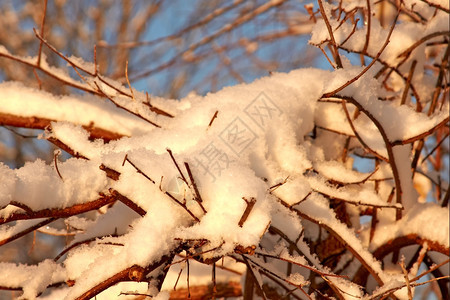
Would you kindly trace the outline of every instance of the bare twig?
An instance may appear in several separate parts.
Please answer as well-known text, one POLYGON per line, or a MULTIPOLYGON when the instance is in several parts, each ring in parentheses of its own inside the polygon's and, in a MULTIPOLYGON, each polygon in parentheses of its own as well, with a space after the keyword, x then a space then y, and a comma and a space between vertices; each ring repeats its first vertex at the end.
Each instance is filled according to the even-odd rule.
POLYGON ((175 159, 172 152, 168 147, 167 149, 166 149, 170 156, 178 171, 182 179, 186 185, 189 185, 183 173, 178 165, 178 164, 175 159))
POLYGON ((115 201, 114 197, 110 195, 102 195, 101 197, 95 200, 88 202, 74 205, 69 207, 63 208, 48 208, 36 211, 23 212, 13 213, 6 217, 0 217, 0 225, 3 224, 14 221, 32 219, 42 218, 46 218, 50 217, 55 218, 69 217, 70 216, 75 215, 89 211, 98 209, 101 207, 111 203, 115 201))
POLYGON ((209 129, 214 121, 217 117, 218 113, 218 111, 216 111, 213 116, 208 125, 208 129, 209 129))
MULTIPOLYGON (((44 35, 44 31, 46 15, 48 1, 46 0, 44 2, 44 7, 42 20, 41 25, 41 30, 40 34, 43 38, 44 35)), ((39 45, 38 56, 36 65, 39 67, 40 67, 42 51, 43 41, 41 40, 39 45)))
POLYGON ((131 200, 127 197, 121 194, 118 191, 111 189, 110 190, 111 195, 117 199, 137 213, 142 217, 145 216, 146 212, 146 211, 137 204, 131 200))
POLYGON ((134 96, 134 93, 128 77, 128 59, 126 62, 125 72, 126 80, 128 84, 131 94, 133 100, 136 100, 134 96))
POLYGON ((385 41, 385 42, 375 57, 370 64, 361 71, 358 75, 354 77, 338 88, 330 92, 324 93, 321 98, 327 98, 332 96, 336 94, 341 91, 348 86, 359 79, 362 76, 376 63, 386 47, 390 41, 390 38, 395 27, 400 11, 398 11, 385 41))
POLYGON ((58 167, 57 161, 58 157, 61 153, 61 151, 59 150, 55 150, 54 155, 54 162, 55 168, 57 172, 58 175, 62 181, 64 181, 63 177, 62 177, 58 167))
POLYGON ((256 199, 252 197, 248 200, 244 197, 241 198, 245 201, 247 205, 245 210, 238 223, 238 224, 241 228, 247 219, 256 202, 256 199))
POLYGON ((124 165, 125 161, 129 163, 134 167, 137 172, 138 173, 142 175, 148 180, 154 184, 155 184, 155 181, 152 179, 141 170, 130 160, 128 158, 127 154, 126 154, 123 161, 122 166, 124 165))
POLYGON ((334 57, 337 67, 338 68, 343 68, 342 62, 339 54, 337 45, 336 41, 334 37, 333 31, 323 6, 322 0, 318 0, 318 2, 321 14, 324 21, 328 30, 328 32, 330 36, 332 49, 333 49, 332 53, 334 57))
POLYGON ((188 163, 186 161, 185 163, 185 167, 187 171, 193 188, 195 193, 195 199, 204 213, 206 213, 206 211, 202 203, 203 201, 197 185, 195 181, 191 171, 188 163))
POLYGON ((196 222, 200 222, 200 219, 199 219, 194 215, 192 211, 191 211, 187 208, 186 204, 185 204, 181 202, 173 196, 173 195, 166 191, 167 192, 163 192, 178 204, 185 209, 188 213, 196 222))

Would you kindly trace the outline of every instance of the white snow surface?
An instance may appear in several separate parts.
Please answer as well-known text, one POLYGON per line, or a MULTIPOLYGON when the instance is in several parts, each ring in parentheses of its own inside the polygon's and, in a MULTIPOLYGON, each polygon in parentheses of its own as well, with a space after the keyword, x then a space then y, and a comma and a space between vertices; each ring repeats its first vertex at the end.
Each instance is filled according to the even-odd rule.
MULTIPOLYGON (((4 193, 0 193, 0 206, 5 207, 12 201, 19 202, 33 210, 48 208, 62 208, 95 200, 100 192, 106 193, 112 188, 130 199, 147 212, 142 218, 121 204, 117 204, 98 220, 98 224, 75 238, 74 242, 89 238, 117 233, 123 236, 98 238, 96 242, 78 247, 70 251, 64 265, 68 278, 76 281, 76 285, 68 290, 65 299, 72 299, 116 273, 134 264, 144 266, 151 264, 172 250, 178 243, 175 239, 206 239, 211 242, 209 248, 219 247, 204 257, 218 256, 233 252, 236 245, 246 246, 257 245, 271 221, 283 227, 282 219, 292 214, 287 210, 279 208, 275 197, 270 192, 270 186, 281 184, 272 193, 290 205, 297 203, 313 191, 352 202, 379 206, 387 203, 373 192, 373 186, 358 184, 369 175, 353 171, 345 165, 324 161, 323 151, 307 137, 317 120, 330 109, 334 111, 336 104, 317 105, 317 101, 323 93, 344 82, 359 72, 360 68, 351 68, 344 71, 329 72, 312 69, 295 70, 287 74, 277 73, 248 84, 242 84, 203 96, 191 96, 180 100, 177 118, 164 120, 164 129, 158 129, 120 112, 109 103, 90 96, 67 96, 58 98, 49 94, 13 83, 0 84, 1 112, 20 115, 44 117, 67 122, 53 122, 51 132, 43 134, 59 140, 90 160, 72 159, 57 164, 62 180, 52 165, 46 165, 41 161, 26 164, 23 168, 12 170, 4 165, 0 166, 0 184, 4 193), (89 141, 87 133, 78 124, 88 125, 93 119, 99 127, 134 136, 105 144, 100 141, 89 141), (194 199, 195 193, 184 163, 188 163, 203 201, 204 212, 194 199), (105 173, 99 169, 100 163, 121 173, 118 181, 107 178, 105 173), (325 182, 325 178, 356 184, 345 189, 337 189, 325 182), (256 202, 242 226, 238 224, 250 198, 256 202), (184 204, 201 222, 196 222, 193 217, 170 197, 167 192, 184 204), (167 150, 171 150, 189 186, 185 184, 167 150), (305 171, 315 167, 321 176, 305 175, 305 171), (21 101, 29 103, 29 110, 23 111, 21 101), (208 127, 216 110, 217 118, 208 127), (150 180, 138 173, 136 168, 147 175, 150 180), (68 107, 74 107, 70 115, 66 113, 68 107), (111 246, 104 243, 116 243, 124 246, 111 246), (101 109, 106 117, 98 118, 101 109), (124 160, 125 155, 136 167, 124 160)), ((407 138, 434 125, 442 119, 441 115, 431 118, 407 109, 371 99, 370 93, 361 91, 363 86, 369 90, 377 83, 368 77, 363 77, 353 88, 344 90, 344 94, 352 95, 369 112, 383 112, 375 116, 387 131, 391 140, 407 138), (403 119, 403 124, 392 122, 393 118, 403 119), (416 124, 419 120, 422 126, 418 130, 416 124)), ((353 246, 384 281, 390 280, 368 251, 363 248, 357 237, 335 218, 324 198, 313 192, 311 198, 301 204, 299 209, 313 218, 333 228, 353 246)), ((372 126, 367 118, 356 123, 357 129, 372 126)), ((430 235, 426 227, 422 227, 423 235, 442 241, 442 237, 430 235)), ((297 283, 302 283, 301 277, 295 275, 292 279, 297 283)), ((384 148, 381 138, 378 148, 384 148)), ((322 121, 322 126, 333 125, 322 121)))
MULTIPOLYGON (((30 163, 19 169, 11 169, 0 162, 0 218, 6 218, 24 208, 36 211, 47 209, 62 209, 96 200, 100 193, 107 194, 113 190, 128 198, 147 214, 141 216, 122 203, 116 203, 87 227, 83 233, 76 235, 72 243, 95 238, 92 243, 81 245, 69 251, 63 263, 45 261, 34 267, 0 263, 0 286, 25 286, 23 298, 32 299, 47 286, 58 281, 75 280, 75 286, 54 292, 54 299, 73 299, 117 273, 133 265, 147 266, 172 253, 181 241, 209 240, 205 250, 216 248, 202 257, 211 258, 233 253, 236 246, 249 247, 258 245, 270 225, 280 229, 293 241, 303 228, 298 218, 288 207, 293 207, 313 220, 331 229, 352 247, 385 284, 396 278, 385 272, 354 231, 338 220, 324 195, 355 204, 388 206, 383 193, 374 192, 373 184, 364 181, 372 174, 353 171, 351 165, 327 160, 333 141, 324 134, 315 139, 310 136, 315 126, 347 136, 355 135, 347 120, 341 103, 317 102, 323 94, 334 90, 361 72, 362 67, 349 67, 335 71, 300 69, 285 73, 276 73, 247 84, 239 84, 205 96, 191 95, 178 101, 155 98, 152 103, 176 116, 171 118, 158 115, 145 107, 146 95, 136 91, 134 100, 117 94, 116 90, 105 84, 98 84, 104 93, 124 107, 161 126, 157 127, 117 107, 109 101, 93 96, 68 95, 59 97, 13 82, 0 83, 0 113, 52 120, 51 127, 41 137, 57 139, 87 159, 72 159, 49 165, 40 160, 30 163), (94 126, 124 135, 122 139, 105 144, 102 140, 91 141, 82 126, 94 126), (101 164, 120 173, 119 180, 110 179, 99 168, 101 164), (26 286, 24 276, 30 269, 38 275, 26 286), (254 205, 244 218, 244 213, 253 201, 254 205), (340 188, 337 183, 347 183, 346 187, 340 188)), ((394 102, 378 100, 376 91, 381 83, 373 78, 372 70, 338 94, 353 98, 363 109, 353 123, 355 130, 372 151, 387 159, 386 141, 378 132, 383 130, 389 143, 398 142, 416 137, 448 119, 448 107, 430 116, 394 102)), ((448 247, 448 215, 448 210, 430 205, 418 204, 410 169, 409 145, 394 146, 394 156, 403 188, 404 203, 396 205, 405 209, 405 217, 398 223, 389 222, 392 208, 381 209, 383 230, 377 230, 372 247, 398 236, 414 233, 448 247), (430 223, 424 215, 439 215, 440 219, 430 223)), ((402 45, 391 43, 380 58, 389 64, 403 64, 398 56, 405 48, 433 30, 441 30, 442 13, 438 12, 427 28, 401 24, 395 34, 402 45), (418 29, 413 41, 407 32, 418 29)), ((374 20, 368 54, 375 56, 388 33, 374 20)), ((360 288, 338 277, 332 282, 354 295, 362 296, 360 288)), ((328 37, 323 24, 317 22, 310 42, 319 43, 328 37)), ((1 237, 8 237, 21 230, 25 223, 18 222, 0 230, 1 237)), ((364 30, 358 30, 348 42, 349 47, 362 49, 364 30)), ((336 40, 341 41, 351 29, 345 23, 336 33, 336 40)), ((384 164, 376 176, 393 177, 390 168, 384 164)), ((306 283, 301 274, 289 277, 296 285, 306 283)), ((320 267, 315 256, 308 252, 304 255, 320 267)), ((91 65, 72 57, 79 64, 92 69, 91 65)), ((355 106, 346 103, 351 116, 355 106)), ((118 89, 124 89, 115 83, 109 83, 118 89)), ((166 292, 158 297, 168 298, 166 292)), ((0 45, 0 52, 8 52, 0 45)), ((424 84, 419 90, 428 90, 424 84)))

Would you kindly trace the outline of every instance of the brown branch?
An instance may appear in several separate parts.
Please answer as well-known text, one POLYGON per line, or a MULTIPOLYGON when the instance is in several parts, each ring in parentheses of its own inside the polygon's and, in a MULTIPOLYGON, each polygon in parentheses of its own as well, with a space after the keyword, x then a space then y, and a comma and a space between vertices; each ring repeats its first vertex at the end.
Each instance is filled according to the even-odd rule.
POLYGON ((131 84, 128 77, 128 60, 126 61, 125 74, 126 80, 130 90, 131 94, 133 100, 136 100, 134 94, 131 84))
MULTIPOLYGON (((239 282, 231 282, 224 283, 217 283, 216 288, 215 297, 218 298, 238 297, 242 297, 242 288, 239 282)), ((210 284, 211 285, 190 286, 190 300, 197 300, 212 299, 214 292, 214 286, 210 284)), ((187 299, 188 291, 186 287, 182 289, 178 289, 170 292, 170 300, 183 300, 187 299)))
POLYGON ((35 68, 33 68, 33 73, 38 83, 38 89, 41 90, 42 88, 42 82, 39 77, 37 73, 35 68))
POLYGON ((341 46, 345 44, 356 31, 356 30, 358 23, 359 19, 356 19, 353 25, 352 31, 350 33, 342 43, 340 44, 341 46))
MULTIPOLYGON (((0 53, 0 57, 4 57, 23 64, 34 68, 39 70, 49 76, 63 83, 64 84, 72 87, 98 96, 105 97, 112 101, 116 106, 129 112, 145 120, 158 128, 159 126, 137 114, 132 112, 128 110, 123 107, 119 106, 113 101, 101 90, 96 82, 94 82, 97 87, 97 90, 90 88, 86 87, 86 85, 82 85, 58 76, 50 71, 43 68, 39 65, 36 65, 24 58, 6 53, 0 53)), ((132 95, 130 95, 121 90, 107 82, 102 77, 97 74, 97 67, 95 64, 95 69, 94 73, 93 73, 72 61, 47 42, 36 30, 34 30, 36 37, 44 44, 53 52, 59 56, 64 60, 71 65, 78 75, 82 80, 86 81, 77 70, 78 69, 84 72, 89 75, 98 79, 109 87, 115 90, 119 93, 125 96, 132 98, 132 95)), ((174 116, 157 107, 151 106, 150 110, 158 114, 168 117, 172 117, 174 116)), ((96 49, 94 49, 94 62, 96 59, 96 49)))
MULTIPOLYGON (((363 75, 376 63, 386 47, 389 43, 390 42, 390 38, 395 27, 400 11, 398 11, 396 16, 391 27, 385 42, 375 57, 370 64, 361 71, 358 75, 354 77, 338 88, 330 92, 322 94, 322 98, 327 98, 332 96, 339 92, 351 84, 356 81, 363 75)), ((319 3, 321 3, 320 0, 319 3)))
POLYGON ((57 162, 58 158, 58 157, 61 153, 61 151, 59 150, 55 150, 54 157, 54 162, 55 168, 57 172, 58 175, 63 182, 64 180, 59 170, 57 162))
POLYGON ((369 43, 371 32, 370 34, 371 28, 371 14, 370 0, 366 0, 367 8, 367 27, 365 43, 362 52, 363 54, 367 53, 367 51, 369 43))
POLYGON ((219 111, 217 110, 214 114, 208 125, 208 127, 209 129, 216 118, 217 118, 218 114, 219 111))
MULTIPOLYGON (((264 275, 273 280, 273 278, 277 278, 283 282, 284 282, 295 287, 295 288, 300 290, 308 299, 312 300, 311 296, 303 290, 302 285, 298 285, 287 279, 282 277, 263 265, 253 260, 249 257, 246 257, 249 262, 257 267, 259 273, 264 275)), ((289 291, 289 294, 290 294, 294 291, 290 291, 285 286, 284 288, 284 284, 280 284, 280 282, 276 282, 278 284, 285 289, 289 291)), ((341 296, 340 299, 344 299, 341 296)), ((263 287, 264 289, 264 284, 263 287)), ((278 298, 280 297, 275 297, 278 298)))
POLYGON ((56 262, 64 255, 69 251, 72 249, 81 245, 90 243, 94 241, 99 237, 96 236, 91 238, 90 238, 86 240, 80 241, 72 244, 60 252, 53 260, 56 262))
MULTIPOLYGON (((27 234, 34 231, 41 227, 46 225, 58 219, 59 218, 55 218, 51 217, 43 221, 31 226, 28 228, 22 231, 2 240, 0 240, 0 246, 2 246, 19 238, 26 235, 27 234)), ((1 218, 0 221, 1 223, 1 218)))
MULTIPOLYGON (((307 269, 321 276, 322 277, 333 277, 344 278, 348 278, 348 276, 346 275, 340 275, 329 273, 325 273, 313 267, 303 264, 297 262, 293 260, 288 259, 278 256, 266 253, 256 252, 254 253, 258 255, 265 257, 287 262, 307 269)), ((300 255, 304 255, 301 252, 300 250, 300 255)))
MULTIPOLYGON (((41 25, 41 30, 40 34, 43 38, 44 35, 44 31, 46 16, 47 7, 48 1, 46 0, 44 2, 44 8, 42 20, 41 25)), ((36 65, 39 67, 40 67, 41 58, 42 52, 43 41, 41 41, 39 45, 38 56, 36 65)))
POLYGON ((449 137, 450 133, 446 133, 446 134, 440 141, 436 143, 435 147, 426 155, 422 158, 421 163, 422 163, 428 159, 440 146, 445 140, 449 137))
POLYGON ((440 32, 435 32, 427 35, 423 37, 416 42, 401 53, 396 57, 405 57, 405 59, 408 58, 412 51, 426 41, 435 37, 443 35, 450 35, 450 31, 438 31, 440 32))
POLYGON ((403 273, 406 285, 406 286, 408 293, 408 298, 409 300, 413 300, 412 295, 411 287, 410 284, 409 275, 405 267, 404 258, 403 256, 399 264, 403 273))
POLYGON ((125 281, 133 281, 140 282, 144 280, 147 274, 154 270, 160 266, 168 260, 168 256, 163 256, 159 261, 145 268, 137 265, 134 265, 123 270, 117 273, 100 283, 93 287, 76 298, 76 300, 87 300, 93 298, 100 293, 110 287, 120 282, 125 281))
POLYGON ((425 0, 421 0, 421 1, 426 3, 428 5, 434 7, 443 11, 449 14, 450 13, 450 9, 444 7, 439 4, 435 3, 434 3, 431 1, 425 0))
POLYGON ((339 54, 337 45, 336 41, 334 37, 333 31, 330 24, 323 6, 322 0, 318 1, 320 11, 323 19, 326 25, 331 40, 331 44, 333 48, 333 56, 335 60, 338 69, 339 68, 343 68, 342 62, 339 54))
POLYGON ((161 128, 161 126, 152 121, 137 113, 123 106, 118 103, 104 92, 100 87, 97 82, 94 82, 97 88, 97 91, 104 97, 108 99, 117 107, 124 110, 133 115, 141 119, 154 126, 158 128, 161 128))
POLYGON ((186 210, 189 214, 196 222, 200 222, 200 219, 199 219, 189 210, 185 204, 181 202, 168 192, 166 190, 165 194, 168 196, 178 204, 186 210))
MULTIPOLYGON (((254 273, 252 266, 248 259, 247 259, 245 255, 242 254, 241 256, 244 262, 247 267, 247 272, 249 272, 251 276, 252 280, 254 284, 253 285, 257 284, 256 285, 256 286, 260 293, 263 299, 265 300, 267 299, 263 289, 262 286, 260 286, 256 276, 254 273)), ((247 291, 244 292, 247 294, 247 291)))
POLYGON ((4 57, 11 60, 18 62, 31 67, 36 68, 47 75, 55 79, 64 84, 83 91, 91 93, 96 95, 100 95, 99 93, 94 90, 90 89, 85 86, 69 81, 55 74, 50 71, 37 66, 33 63, 30 62, 23 58, 13 55, 5 53, 0 52, 0 57, 4 57))
POLYGON ((146 215, 146 211, 137 204, 131 200, 127 197, 121 194, 118 191, 111 189, 110 190, 111 195, 124 204, 140 215, 142 217, 146 215))
POLYGON ((376 204, 364 203, 360 201, 352 200, 341 198, 336 197, 317 190, 312 190, 315 192, 322 195, 326 198, 344 202, 348 204, 354 205, 357 206, 369 206, 375 208, 391 208, 399 210, 403 210, 405 208, 401 207, 402 208, 395 206, 397 205, 385 204, 376 204))
POLYGON ((281 204, 295 213, 300 217, 304 219, 312 222, 318 225, 323 228, 329 232, 351 252, 361 263, 363 267, 361 267, 364 271, 368 271, 374 278, 379 285, 384 285, 384 283, 378 274, 371 266, 368 262, 367 263, 355 248, 354 248, 341 237, 337 232, 333 230, 333 228, 322 222, 316 220, 308 215, 303 213, 299 210, 292 207, 287 203, 280 198, 278 196, 277 198, 281 204))
POLYGON ((239 227, 243 227, 243 225, 247 219, 256 202, 256 199, 252 197, 248 200, 244 197, 241 198, 247 203, 246 208, 238 223, 239 227))
MULTIPOLYGON (((448 256, 449 252, 449 248, 442 245, 437 242, 423 238, 416 234, 411 234, 399 237, 398 237, 385 243, 378 248, 373 252, 373 256, 378 260, 381 260, 389 254, 397 251, 402 248, 413 245, 420 245, 424 246, 425 243, 427 243, 429 251, 435 251, 443 254, 448 256)), ((367 270, 361 266, 354 276, 353 281, 357 284, 361 285, 367 282, 367 278, 368 274, 367 270)))
POLYGON ((331 60, 326 53, 324 49, 320 46, 317 47, 321 50, 321 51, 331 66, 334 70, 336 68, 335 66, 331 60))
POLYGON ((59 148, 65 151, 71 155, 76 158, 87 159, 85 160, 89 159, 71 148, 67 145, 59 140, 55 138, 50 136, 45 139, 50 142, 59 148))
POLYGON ((154 184, 155 184, 155 181, 152 179, 136 166, 133 162, 128 159, 127 155, 126 153, 124 160, 122 164, 122 167, 124 164, 126 160, 128 162, 136 169, 137 173, 138 173, 142 175, 148 180, 154 184))
POLYGON ((417 62, 417 60, 413 60, 412 64, 411 65, 407 80, 406 79, 406 83, 402 96, 400 104, 403 105, 406 103, 406 99, 408 95, 409 87, 410 89, 412 79, 417 62))
POLYGON ((207 212, 202 204, 203 200, 200 193, 197 185, 195 181, 191 171, 188 163, 186 161, 185 163, 185 167, 187 171, 195 193, 195 199, 196 201, 199 205, 204 213, 208 213, 207 212))
POLYGON ((172 152, 168 147, 167 149, 166 149, 170 156, 178 171, 181 176, 182 180, 184 181, 187 186, 188 184, 188 183, 183 173, 178 165, 178 164, 175 159, 172 152))
POLYGON ((36 211, 20 212, 13 213, 6 217, 0 217, 0 225, 10 222, 20 220, 24 220, 42 218, 59 218, 68 217, 79 214, 89 211, 98 209, 102 207, 115 201, 116 199, 111 195, 106 195, 102 194, 101 197, 93 201, 74 205, 69 207, 63 208, 49 208, 36 211))
MULTIPOLYGON (((337 95, 333 96, 339 98, 346 100, 350 102, 354 105, 370 119, 374 124, 377 128, 382 137, 385 144, 388 155, 389 161, 393 174, 395 183, 396 191, 396 201, 401 204, 402 190, 400 179, 399 171, 397 167, 393 151, 393 148, 385 130, 379 121, 367 110, 357 101, 353 97, 349 97, 337 95)), ((401 211, 397 209, 397 219, 401 219, 401 211)))
POLYGON ((371 153, 372 154, 378 158, 382 160, 387 162, 387 159, 381 155, 379 154, 374 150, 369 147, 362 138, 356 130, 356 129, 352 121, 346 106, 346 102, 344 99, 342 102, 342 106, 346 116, 348 122, 355 136, 367 152, 371 153))
MULTIPOLYGON (((10 126, 26 128, 35 129, 39 129, 43 130, 50 126, 51 122, 55 122, 59 120, 46 119, 46 118, 31 116, 33 117, 26 117, 9 114, 0 112, 0 126, 10 126)), ((96 139, 102 139, 106 142, 119 139, 123 137, 123 135, 90 125, 82 125, 83 128, 89 132, 89 137, 91 140, 96 139)))
POLYGON ((121 173, 118 172, 112 169, 107 167, 103 164, 102 163, 99 167, 99 169, 105 172, 108 178, 110 178, 116 181, 119 180, 121 173))
POLYGON ((398 140, 391 142, 391 144, 392 146, 403 145, 415 142, 416 141, 421 140, 435 132, 435 131, 448 123, 450 118, 448 117, 446 117, 446 118, 430 129, 416 136, 403 140, 398 140))
POLYGON ((447 44, 446 50, 442 59, 439 70, 439 74, 436 82, 430 107, 428 111, 428 116, 431 116, 434 112, 436 108, 438 99, 442 89, 442 84, 445 77, 448 76, 448 61, 450 53, 450 44, 447 44))

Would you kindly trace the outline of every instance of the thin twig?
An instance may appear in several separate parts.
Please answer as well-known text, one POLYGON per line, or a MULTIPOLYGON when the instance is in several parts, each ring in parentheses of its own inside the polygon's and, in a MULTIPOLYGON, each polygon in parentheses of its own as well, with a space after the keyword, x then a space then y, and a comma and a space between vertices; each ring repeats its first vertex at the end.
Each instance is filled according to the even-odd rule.
MULTIPOLYGON (((58 219, 59 218, 54 217, 50 217, 28 228, 17 233, 12 236, 0 240, 0 246, 2 246, 24 236, 29 233, 34 231, 41 227, 46 225, 58 219)), ((0 220, 1 222, 1 218, 0 220)))
POLYGON ((59 150, 55 150, 54 155, 54 160, 55 168, 57 172, 58 175, 63 182, 64 182, 64 181, 63 177, 62 177, 58 167, 57 160, 58 156, 61 154, 61 150, 57 149, 59 150))
POLYGON ((405 270, 404 257, 402 257, 401 262, 400 260, 399 264, 402 270, 405 280, 406 286, 408 293, 408 299, 410 300, 414 299, 412 297, 412 293, 410 284, 409 275, 406 269, 405 270))
POLYGON ((367 27, 365 43, 363 48, 362 53, 363 55, 367 53, 367 51, 370 39, 371 33, 371 11, 370 0, 366 0, 367 10, 367 27))
POLYGON ((322 0, 318 0, 319 8, 329 33, 331 41, 331 44, 333 48, 333 55, 338 69, 339 68, 343 68, 342 62, 339 54, 336 41, 334 37, 333 31, 323 6, 322 0))
POLYGON ((133 90, 128 77, 128 60, 126 61, 125 74, 126 80, 128 84, 131 94, 132 98, 135 101, 136 100, 134 94, 133 90))
MULTIPOLYGON (((338 88, 330 92, 323 94, 322 98, 327 98, 332 96, 339 92, 351 84, 356 81, 363 75, 376 63, 386 47, 389 43, 390 42, 390 38, 395 27, 400 11, 398 11, 385 41, 385 42, 375 57, 370 64, 361 71, 358 75, 354 77, 338 88)), ((320 0, 319 3, 321 3, 320 0)))
POLYGON ((245 201, 247 205, 245 210, 238 223, 239 227, 243 227, 244 222, 246 221, 248 217, 256 202, 256 199, 252 197, 248 200, 244 197, 241 198, 245 201))
POLYGON ((181 177, 185 184, 189 186, 189 185, 183 173, 178 165, 178 164, 175 159, 172 152, 169 148, 166 148, 166 149, 170 156, 178 171, 181 177))
POLYGON ((218 113, 218 109, 214 114, 208 125, 208 129, 209 129, 214 121, 217 117, 218 113))
POLYGON ((402 96, 400 104, 403 105, 406 103, 406 99, 408 94, 409 87, 410 89, 411 82, 413 75, 417 62, 416 60, 413 60, 410 69, 406 83, 402 96))
POLYGON ((120 108, 128 112, 145 121, 158 128, 161 128, 161 126, 152 121, 137 113, 119 104, 104 92, 100 87, 97 82, 94 82, 95 86, 97 87, 97 91, 119 108, 120 108))
POLYGON ((348 122, 355 136, 364 148, 365 150, 374 155, 378 158, 384 161, 388 162, 387 158, 379 154, 374 150, 368 146, 356 130, 356 129, 351 119, 351 117, 347 109, 346 104, 346 100, 342 100, 342 106, 346 116, 348 122))
POLYGON ((178 204, 186 210, 189 214, 196 222, 200 222, 200 219, 199 219, 188 209, 186 205, 181 202, 168 192, 163 192, 178 204))
POLYGON ((203 200, 200 193, 197 185, 195 181, 191 171, 188 163, 186 161, 185 163, 185 167, 187 171, 195 193, 195 199, 197 203, 198 203, 204 213, 206 213, 207 212, 202 204, 203 200))
MULTIPOLYGON (((44 31, 46 15, 48 1, 46 0, 44 2, 44 8, 42 20, 41 25, 41 29, 40 34, 43 38, 44 36, 44 31)), ((39 45, 38 56, 36 65, 40 68, 41 58, 42 53, 43 41, 41 40, 39 45)))
POLYGON ((127 155, 125 155, 124 160, 122 166, 123 166, 125 161, 127 161, 129 163, 136 169, 137 173, 141 174, 142 175, 147 179, 153 183, 154 185, 155 183, 156 182, 152 179, 136 166, 132 161, 128 159, 127 155))
POLYGON ((117 191, 113 189, 110 189, 110 191, 111 195, 124 204, 130 208, 142 217, 146 215, 147 212, 137 204, 133 201, 127 197, 121 194, 117 191))

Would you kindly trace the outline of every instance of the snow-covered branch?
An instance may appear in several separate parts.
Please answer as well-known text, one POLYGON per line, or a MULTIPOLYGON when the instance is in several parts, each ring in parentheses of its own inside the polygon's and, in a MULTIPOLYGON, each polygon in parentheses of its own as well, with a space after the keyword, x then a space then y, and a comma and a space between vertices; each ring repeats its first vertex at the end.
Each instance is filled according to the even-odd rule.
MULTIPOLYGON (((418 284, 420 265, 424 265, 439 283, 441 296, 448 294, 449 214, 448 158, 449 116, 448 79, 448 7, 437 1, 401 1, 387 23, 384 7, 378 2, 320 1, 306 8, 315 24, 308 23, 312 44, 321 49, 333 67, 330 71, 313 68, 271 73, 250 83, 237 84, 203 96, 192 93, 178 100, 152 96, 133 88, 128 77, 128 61, 124 69, 127 85, 101 74, 95 53, 93 63, 63 55, 44 35, 45 13, 40 32, 33 30, 41 48, 35 58, 12 54, 0 44, 0 58, 33 68, 72 88, 70 93, 58 95, 16 81, 0 82, 0 125, 44 130, 38 138, 52 143, 72 156, 60 162, 56 152, 50 164, 38 159, 17 169, 0 162, 0 252, 40 229, 39 235, 64 235, 66 240, 52 247, 52 260, 37 256, 31 266, 0 254, 0 289, 21 291, 20 299, 81 299, 141 296, 157 299, 176 299, 189 295, 194 299, 222 297, 312 299, 323 296, 344 299, 373 298, 390 295, 398 300, 411 298, 418 284), (49 64, 42 47, 65 61, 72 71, 49 64), (360 54, 359 66, 352 54, 360 54), (170 293, 178 284, 181 290, 170 293), (180 276, 187 279, 179 284, 180 276)), ((259 5, 188 47, 183 53, 185 57, 232 30, 290 1, 271 1, 259 5)), ((190 31, 239 6, 242 1, 236 1, 231 6, 218 9, 185 30, 190 31)), ((184 35, 183 29, 171 38, 184 35)), ((116 47, 135 47, 133 43, 116 47)))

